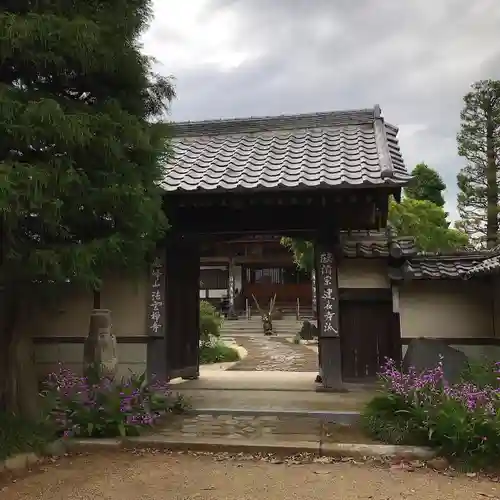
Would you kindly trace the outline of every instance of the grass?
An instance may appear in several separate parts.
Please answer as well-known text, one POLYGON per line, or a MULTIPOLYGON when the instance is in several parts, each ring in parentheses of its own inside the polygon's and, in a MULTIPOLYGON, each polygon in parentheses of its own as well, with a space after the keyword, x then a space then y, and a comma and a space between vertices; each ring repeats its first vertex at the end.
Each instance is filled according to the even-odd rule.
POLYGON ((46 445, 55 439, 55 434, 48 424, 30 422, 14 415, 4 412, 0 412, 0 461, 9 457, 20 453, 31 452, 41 452, 46 445))
POLYGON ((228 346, 221 341, 216 341, 209 344, 205 344, 201 346, 200 351, 200 364, 209 364, 227 362, 234 362, 240 360, 240 356, 237 350, 233 348, 228 346))

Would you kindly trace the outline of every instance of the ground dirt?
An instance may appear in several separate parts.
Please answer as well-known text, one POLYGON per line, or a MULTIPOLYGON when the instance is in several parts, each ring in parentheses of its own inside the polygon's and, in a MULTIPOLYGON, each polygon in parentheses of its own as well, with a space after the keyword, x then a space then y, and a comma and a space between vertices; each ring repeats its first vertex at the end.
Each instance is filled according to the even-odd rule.
POLYGON ((248 353, 245 359, 244 359, 228 369, 232 371, 273 371, 296 372, 312 372, 317 373, 318 369, 318 355, 305 345, 300 345, 292 344, 284 338, 278 337, 267 337, 262 335, 258 337, 238 337, 237 341, 238 345, 242 346, 248 353))
POLYGON ((385 500, 399 499, 444 500, 470 500, 499 497, 500 485, 489 480, 464 476, 452 477, 426 470, 409 471, 386 466, 378 467, 372 465, 341 462, 331 463, 299 463, 277 460, 231 459, 203 454, 121 453, 116 452, 69 458, 12 482, 0 483, 0 499, 5 500, 35 499, 40 500, 165 500, 176 499, 222 500, 226 499, 243 500, 317 500, 337 498, 347 500, 362 499, 385 500))

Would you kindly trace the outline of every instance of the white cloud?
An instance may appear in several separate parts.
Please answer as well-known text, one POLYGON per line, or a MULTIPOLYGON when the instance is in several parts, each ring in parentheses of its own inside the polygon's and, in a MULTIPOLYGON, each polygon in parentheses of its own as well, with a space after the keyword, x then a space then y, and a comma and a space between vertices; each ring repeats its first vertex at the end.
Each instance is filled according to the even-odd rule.
POLYGON ((179 72, 200 66, 212 66, 219 70, 224 71, 236 69, 243 63, 257 57, 258 53, 247 50, 238 49, 233 42, 237 39, 240 22, 236 13, 227 8, 211 15, 207 11, 210 0, 193 0, 175 1, 155 0, 154 5, 155 17, 148 31, 143 38, 144 51, 158 60, 164 68, 168 68, 168 74, 179 72))

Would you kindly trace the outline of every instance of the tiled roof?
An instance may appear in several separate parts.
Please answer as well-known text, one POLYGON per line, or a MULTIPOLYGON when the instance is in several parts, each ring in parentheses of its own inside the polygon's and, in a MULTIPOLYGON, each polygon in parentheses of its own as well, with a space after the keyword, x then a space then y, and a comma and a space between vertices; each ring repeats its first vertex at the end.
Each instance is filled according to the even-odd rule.
POLYGON ((466 276, 468 278, 475 276, 481 276, 493 274, 500 272, 500 246, 497 246, 487 251, 487 255, 484 259, 467 271, 466 276))
POLYGON ((404 186, 410 178, 405 168, 397 140, 397 128, 384 122, 378 106, 373 109, 364 110, 271 117, 176 123, 172 124, 172 158, 166 168, 166 174, 162 186, 167 192, 200 190, 205 191, 224 190, 317 187, 404 186))
POLYGON ((393 238, 389 238, 387 232, 377 231, 354 231, 342 234, 343 246, 343 254, 347 257, 389 257, 391 254, 391 249, 398 250, 399 257, 409 257, 416 254, 415 239, 410 237, 393 238))
POLYGON ((395 280, 414 279, 412 280, 433 279, 463 279, 468 271, 480 262, 480 257, 474 256, 438 256, 428 257, 420 257, 406 261, 404 265, 400 268, 394 268, 390 270, 390 275, 391 279, 395 280))

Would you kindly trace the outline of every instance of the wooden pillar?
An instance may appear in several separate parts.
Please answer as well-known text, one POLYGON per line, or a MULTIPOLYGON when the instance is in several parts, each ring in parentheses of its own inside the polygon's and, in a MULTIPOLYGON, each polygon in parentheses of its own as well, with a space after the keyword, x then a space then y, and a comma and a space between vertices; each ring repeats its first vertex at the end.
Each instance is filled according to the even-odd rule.
POLYGON ((180 377, 187 379, 194 379, 199 377, 199 305, 200 249, 198 241, 177 235, 169 235, 167 242, 165 269, 165 309, 166 319, 165 323, 166 353, 166 359, 168 379, 180 377))
POLYGON ((229 262, 228 273, 228 296, 229 304, 228 319, 237 319, 237 314, 235 310, 235 278, 234 261, 232 257, 229 262))
MULTIPOLYGON (((312 320, 317 322, 318 315, 317 312, 317 307, 318 303, 317 298, 317 289, 316 270, 312 268, 311 275, 312 299, 312 320)), ((318 338, 318 375, 316 376, 315 383, 322 383, 322 378, 321 361, 319 340, 318 338)))
POLYGON ((327 392, 341 392, 345 391, 342 380, 341 351, 339 324, 339 294, 335 243, 318 242, 315 247, 315 268, 317 280, 317 311, 320 371, 323 386, 318 387, 316 391, 327 392))

